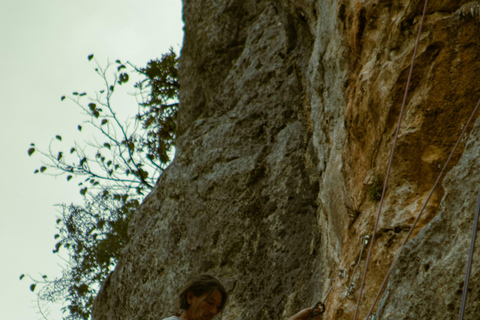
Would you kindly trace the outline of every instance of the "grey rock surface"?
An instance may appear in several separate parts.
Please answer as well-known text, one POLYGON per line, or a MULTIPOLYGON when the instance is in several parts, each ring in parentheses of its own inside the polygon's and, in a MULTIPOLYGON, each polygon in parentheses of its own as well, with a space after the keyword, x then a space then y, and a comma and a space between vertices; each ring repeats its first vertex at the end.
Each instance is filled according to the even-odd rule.
POLYGON ((296 53, 289 41, 296 41, 295 28, 288 14, 280 4, 257 5, 254 1, 238 4, 185 1, 186 34, 181 63, 182 100, 181 115, 181 133, 174 162, 162 176, 157 186, 141 207, 131 225, 132 239, 115 271, 104 286, 95 306, 94 319, 155 319, 175 311, 175 292, 190 275, 198 273, 215 273, 226 283, 232 297, 224 319, 254 318, 260 315, 266 319, 280 319, 287 300, 297 308, 299 303, 313 294, 312 268, 321 262, 315 260, 320 238, 311 244, 318 230, 316 222, 318 182, 308 171, 316 171, 308 161, 315 162, 315 154, 309 146, 312 134, 306 128, 305 94, 298 59, 288 56, 296 53), (258 296, 268 297, 260 304, 258 296))
MULTIPOLYGON (((129 228, 131 239, 114 271, 104 283, 93 307, 93 320, 161 319, 179 311, 176 307, 176 292, 192 274, 213 273, 225 283, 231 297, 222 319, 284 319, 324 297, 334 277, 338 278, 328 299, 325 319, 353 319, 360 278, 367 254, 360 255, 360 237, 372 234, 378 203, 372 195, 385 175, 423 5, 423 1, 297 0, 184 0, 185 39, 180 62, 180 100, 177 156, 140 207, 129 228), (345 291, 351 280, 358 281, 353 300, 346 299, 345 291), (336 276, 342 268, 350 278, 336 276), (362 271, 352 274, 358 260, 362 271)), ((476 1, 441 0, 429 4, 391 175, 358 319, 363 319, 405 236, 465 122, 480 95, 480 49, 480 4, 476 1)), ((479 131, 478 124, 461 144, 441 188, 436 191, 409 244, 395 261, 394 271, 378 311, 379 319, 453 319, 459 305, 471 220, 479 179, 479 131)), ((475 264, 467 320, 480 314, 479 269, 475 264)))

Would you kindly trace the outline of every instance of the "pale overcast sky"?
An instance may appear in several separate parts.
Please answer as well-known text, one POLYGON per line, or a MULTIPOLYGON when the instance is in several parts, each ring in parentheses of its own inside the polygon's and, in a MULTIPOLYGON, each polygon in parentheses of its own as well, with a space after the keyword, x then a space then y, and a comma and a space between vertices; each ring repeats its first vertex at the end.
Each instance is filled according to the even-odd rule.
MULTIPOLYGON (((61 102, 60 97, 76 91, 92 91, 98 88, 98 81, 87 58, 92 52, 100 62, 126 60, 140 66, 168 51, 170 46, 179 52, 183 39, 180 0, 0 0, 0 91, 1 95, 0 132, 0 288, 0 319, 19 320, 30 320, 43 319, 36 309, 36 296, 28 290, 31 283, 27 278, 19 282, 19 276, 24 273, 36 276, 40 274, 57 275, 60 269, 58 265, 61 261, 51 252, 54 246, 55 220, 58 214, 54 205, 60 203, 82 202, 78 187, 65 181, 65 177, 56 178, 32 174, 40 164, 40 156, 28 157, 27 150, 31 141, 46 148, 51 138, 57 134, 62 134, 66 140, 73 141, 75 129, 80 118, 78 109, 66 101, 61 102)), ((57 306, 52 306, 48 320, 61 320, 61 315, 57 306)))

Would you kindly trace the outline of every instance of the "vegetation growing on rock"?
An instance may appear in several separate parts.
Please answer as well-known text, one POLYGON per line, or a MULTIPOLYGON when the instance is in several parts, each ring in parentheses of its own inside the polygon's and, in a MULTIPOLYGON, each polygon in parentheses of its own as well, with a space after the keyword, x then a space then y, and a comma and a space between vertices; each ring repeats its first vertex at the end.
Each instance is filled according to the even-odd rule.
POLYGON ((58 135, 51 141, 61 145, 57 150, 52 142, 46 151, 39 149, 32 142, 27 155, 33 155, 36 151, 42 155, 43 164, 34 173, 66 176, 67 181, 80 181, 79 188, 86 201, 82 204, 60 204, 61 215, 56 221, 59 230, 55 237, 58 241, 53 251, 57 254, 67 253, 62 277, 51 280, 45 275, 40 279, 32 278, 31 291, 36 291, 40 301, 64 302, 65 319, 90 319, 92 304, 101 284, 116 265, 122 250, 129 241, 128 225, 138 206, 155 185, 158 178, 171 161, 175 148, 179 85, 177 71, 177 55, 172 49, 159 59, 151 60, 144 68, 136 68, 131 64, 118 61, 103 68, 91 54, 87 59, 95 63, 95 71, 103 81, 105 87, 92 94, 74 92, 70 97, 62 96, 61 100, 69 100, 78 106, 86 116, 86 120, 78 125, 78 130, 85 134, 91 134, 93 138, 75 142, 68 148, 62 145, 62 136, 58 135), (113 98, 116 88, 127 85, 133 76, 141 79, 133 85, 137 104, 127 119, 123 121, 113 98))

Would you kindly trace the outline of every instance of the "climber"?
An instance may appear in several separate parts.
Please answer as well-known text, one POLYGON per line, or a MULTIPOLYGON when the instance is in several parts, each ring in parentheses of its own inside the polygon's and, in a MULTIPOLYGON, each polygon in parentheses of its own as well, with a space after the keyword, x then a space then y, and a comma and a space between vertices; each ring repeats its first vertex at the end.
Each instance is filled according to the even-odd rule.
MULTIPOLYGON (((210 275, 200 275, 193 278, 186 283, 180 291, 179 298, 180 309, 182 309, 182 313, 178 316, 173 316, 162 320, 212 320, 217 314, 222 312, 228 300, 228 294, 219 280, 210 275)), ((312 308, 305 308, 287 320, 306 320, 311 319, 312 308)))

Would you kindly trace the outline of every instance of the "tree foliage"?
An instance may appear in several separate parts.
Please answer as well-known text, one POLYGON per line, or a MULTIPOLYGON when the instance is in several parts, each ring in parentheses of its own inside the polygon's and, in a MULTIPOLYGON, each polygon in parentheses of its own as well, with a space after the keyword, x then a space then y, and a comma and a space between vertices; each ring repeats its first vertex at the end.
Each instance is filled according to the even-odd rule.
POLYGON ((163 163, 170 163, 169 153, 175 145, 176 122, 176 118, 178 106, 178 88, 179 90, 177 63, 177 58, 172 50, 169 54, 165 55, 159 60, 150 61, 145 68, 137 70, 147 77, 136 86, 142 90, 145 86, 149 91, 148 99, 142 105, 144 108, 138 116, 138 120, 142 123, 143 129, 147 130, 147 135, 142 143, 143 146, 147 148, 148 152, 146 156, 149 160, 156 161, 163 163), (172 100, 177 102, 170 103, 172 100))
POLYGON ((73 92, 71 96, 62 96, 61 100, 71 101, 82 110, 86 119, 76 127, 82 134, 90 134, 92 138, 75 142, 65 149, 62 135, 55 135, 46 151, 38 149, 33 142, 27 152, 30 157, 36 152, 42 155, 43 163, 34 173, 65 175, 67 181, 78 181, 79 191, 84 197, 84 204, 60 204, 61 216, 56 220, 58 232, 54 237, 58 240, 53 251, 56 254, 67 253, 62 277, 51 280, 45 275, 38 279, 32 278, 31 292, 37 289, 37 295, 40 301, 67 301, 64 310, 64 319, 89 319, 93 302, 101 283, 113 269, 124 247, 129 241, 127 226, 144 196, 152 189, 161 173, 171 161, 175 146, 178 99, 177 56, 172 49, 159 59, 149 61, 144 68, 137 68, 128 62, 124 64, 119 60, 102 68, 91 54, 87 59, 95 64, 95 71, 102 80, 103 88, 92 95, 85 92, 73 92), (141 77, 134 85, 136 104, 136 111, 123 122, 113 97, 116 89, 129 83, 132 76, 141 77))

